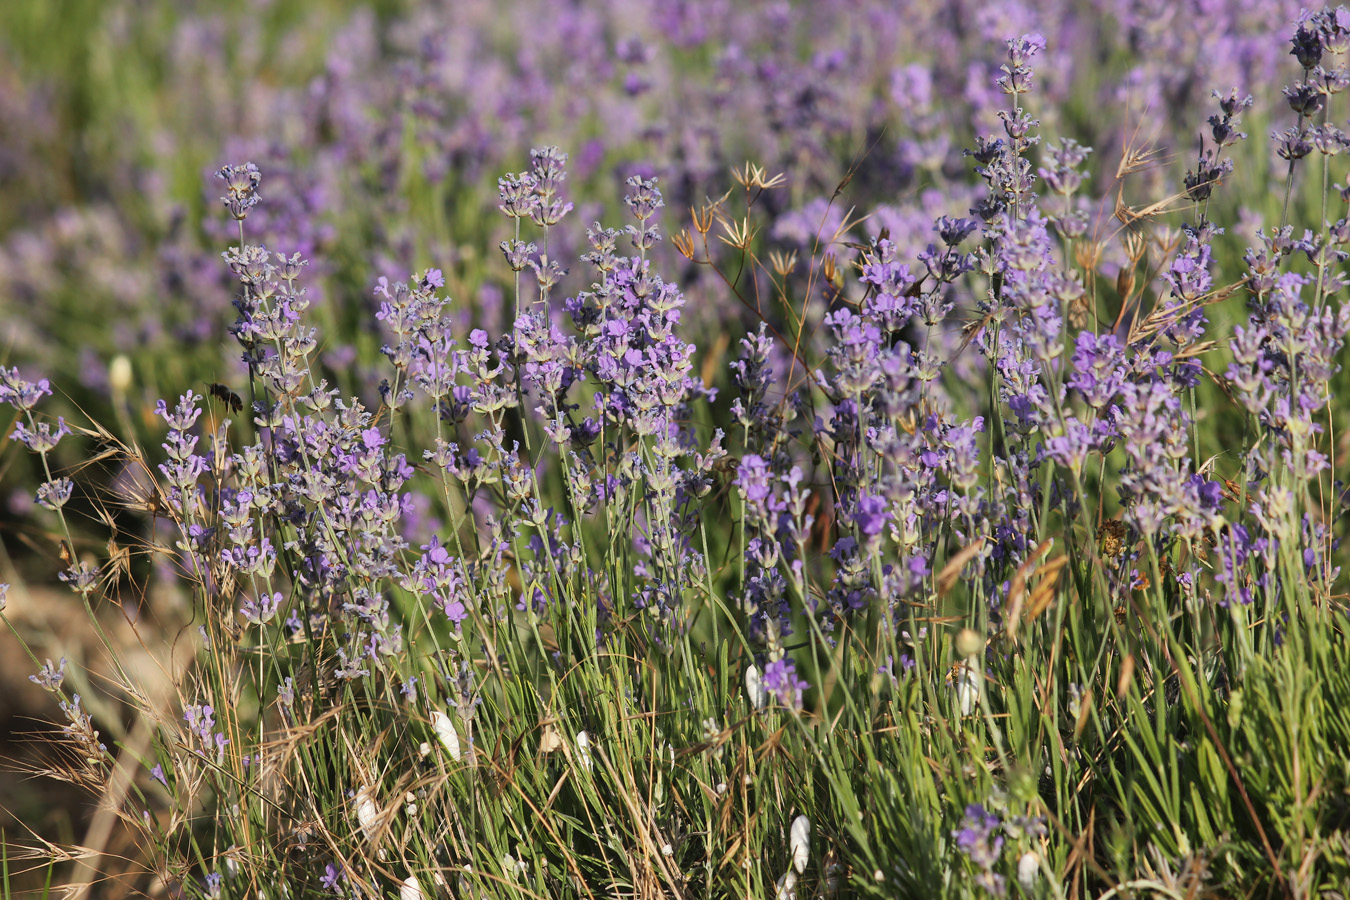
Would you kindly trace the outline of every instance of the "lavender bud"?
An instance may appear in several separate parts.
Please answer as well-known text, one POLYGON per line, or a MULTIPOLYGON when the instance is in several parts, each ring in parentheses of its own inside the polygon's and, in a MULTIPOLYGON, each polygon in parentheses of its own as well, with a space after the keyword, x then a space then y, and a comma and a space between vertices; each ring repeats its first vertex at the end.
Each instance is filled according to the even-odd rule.
POLYGON ((1321 90, 1328 95, 1332 95, 1340 93, 1350 86, 1350 71, 1343 67, 1339 67, 1328 71, 1319 66, 1313 73, 1321 82, 1321 90))
POLYGON ((29 411, 34 408, 42 396, 51 394, 50 386, 47 379, 42 379, 34 383, 27 382, 21 378, 17 367, 7 370, 0 366, 0 403, 6 403, 21 411, 29 411))
POLYGON ((97 586, 99 575, 99 569, 86 561, 82 561, 72 565, 64 571, 58 574, 58 579, 69 586, 73 592, 83 595, 91 594, 97 586))
POLYGON ((639 222, 644 222, 655 214, 656 210, 665 206, 661 192, 657 187, 657 179, 644 180, 639 176, 633 176, 627 179, 626 183, 632 190, 623 199, 639 222))
POLYGON ((1307 135, 1307 139, 1317 151, 1326 156, 1334 156, 1339 154, 1344 148, 1346 144, 1346 135, 1334 125, 1328 124, 1310 129, 1307 135))
POLYGON ((65 476, 43 484, 38 488, 36 499, 37 503, 45 508, 55 511, 61 509, 68 501, 73 491, 73 481, 65 476))
POLYGON ((784 706, 793 710, 801 710, 804 690, 810 686, 807 681, 798 677, 794 661, 785 657, 768 664, 765 668, 763 679, 763 688, 784 706))
POLYGON ((531 173, 536 181, 538 192, 544 196, 551 196, 556 192, 566 177, 565 167, 569 156, 554 145, 541 148, 535 148, 530 151, 531 161, 531 173))
POLYGON ((539 201, 535 192, 536 180, 534 176, 528 173, 521 173, 514 175, 507 175, 498 179, 500 210, 510 218, 530 218, 534 213, 539 201))
POLYGON ((1320 63, 1322 52, 1322 45, 1321 36, 1314 17, 1306 18, 1300 22, 1292 39, 1293 46, 1291 53, 1305 70, 1310 70, 1320 63))
POLYGON ((1350 10, 1343 6, 1339 6, 1335 9, 1325 9, 1319 15, 1319 37, 1323 50, 1337 56, 1344 54, 1350 45, 1350 10))
POLYGON ((1301 116, 1311 117, 1321 110, 1325 103, 1325 95, 1316 86, 1302 82, 1298 82, 1291 87, 1284 87, 1283 92, 1288 101, 1290 108, 1301 116))
POLYGON ((521 271, 530 263, 531 255, 538 249, 532 241, 528 243, 518 240, 502 241, 499 246, 503 253, 510 268, 517 272, 521 271))
POLYGON ((251 162, 241 166, 225 165, 217 173, 217 177, 226 183, 227 194, 221 200, 234 219, 241 221, 245 219, 250 209, 260 201, 257 189, 262 177, 257 167, 251 162))
POLYGON ((1312 145, 1297 128, 1291 128, 1282 133, 1272 131, 1271 138, 1277 142, 1277 154, 1280 158, 1291 161, 1299 160, 1307 156, 1313 149, 1312 145))
POLYGON ((957 246, 977 228, 977 222, 971 218, 954 218, 943 216, 937 220, 935 227, 939 235, 945 244, 949 246, 957 246))
POLYGON ((58 664, 54 665, 49 657, 38 674, 29 676, 29 680, 46 690, 54 693, 59 692, 63 682, 67 660, 63 656, 58 664))
POLYGON ((16 424, 15 430, 9 437, 22 443, 32 451, 43 455, 53 450, 63 437, 72 433, 62 417, 58 417, 57 430, 53 432, 49 423, 44 422, 38 423, 35 430, 31 430, 22 422, 16 424))

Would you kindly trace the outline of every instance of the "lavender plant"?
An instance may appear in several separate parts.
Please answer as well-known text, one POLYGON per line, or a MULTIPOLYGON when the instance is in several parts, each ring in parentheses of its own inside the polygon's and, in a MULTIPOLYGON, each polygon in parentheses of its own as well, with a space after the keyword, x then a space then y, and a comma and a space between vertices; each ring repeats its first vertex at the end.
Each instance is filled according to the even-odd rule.
MULTIPOLYGON (((91 791, 128 836, 115 877, 131 891, 193 897, 535 896, 1312 896, 1345 884, 1350 686, 1340 569, 1342 421, 1333 399, 1350 318, 1343 301, 1346 219, 1329 222, 1341 136, 1330 113, 1346 79, 1346 9, 1299 15, 1291 41, 1302 78, 1285 91, 1295 125, 1270 139, 1285 166, 1281 225, 1257 230, 1238 273, 1223 220, 1255 99, 1219 91, 1192 167, 1168 198, 1135 201, 1148 159, 1127 153, 1112 175, 1089 168, 1103 154, 1050 131, 1063 52, 1037 31, 1007 40, 1004 62, 972 102, 972 118, 998 128, 970 142, 972 185, 922 232, 884 226, 861 242, 837 189, 794 254, 786 186, 829 157, 831 104, 767 93, 762 155, 775 164, 788 134, 811 133, 795 168, 746 164, 721 198, 693 202, 690 224, 667 238, 665 180, 644 170, 624 180, 627 221, 581 225, 571 156, 551 145, 524 152, 496 182, 501 286, 494 316, 454 295, 471 281, 448 265, 375 282, 365 341, 380 348, 379 381, 354 392, 331 386, 322 330, 344 316, 313 289, 312 245, 272 217, 268 169, 246 162, 217 171, 236 376, 201 393, 191 384, 154 404, 156 440, 139 443, 145 425, 66 419, 47 380, 0 367, 0 400, 16 411, 10 453, 37 476, 34 499, 65 557, 56 578, 76 598, 111 668, 101 685, 65 661, 43 663, 0 599, 0 610, 64 718, 49 773, 91 791), (157 645, 172 694, 151 691, 110 631, 116 617, 157 645), (715 289, 755 326, 700 345, 693 307, 715 289), (137 534, 141 553, 89 554, 84 518, 137 534), (1299 183, 1321 184, 1321 215, 1297 237, 1299 183), (1229 329, 1210 320, 1242 299, 1247 316, 1229 329), (1110 219, 1092 212, 1099 192, 1117 196, 1110 219)), ((106 848, 47 842, 33 849, 77 888, 98 879, 106 848)), ((627 91, 641 97, 652 50, 639 40, 623 44, 627 91)), ((699 17, 667 9, 672 53, 702 46, 699 17)), ((797 76, 760 70, 753 76, 789 92, 797 76)), ((745 74, 732 50, 719 66, 745 74)))
MULTIPOLYGON (((495 332, 512 324, 499 299, 512 286, 490 262, 506 230, 484 215, 493 177, 517 164, 540 135, 572 149, 582 201, 618 202, 614 187, 636 171, 659 177, 674 209, 722 192, 725 169, 749 157, 790 180, 760 208, 772 217, 765 230, 799 253, 832 238, 850 202, 872 214, 837 236, 840 241, 867 240, 885 229, 906 258, 925 249, 930 221, 976 199, 959 157, 970 127, 989 128, 1001 104, 987 47, 1011 33, 1044 31, 1055 49, 1040 61, 1052 125, 1115 161, 1161 120, 1160 148, 1190 147, 1189 126, 1212 85, 1273 82, 1287 54, 1268 38, 1272 23, 1291 21, 1299 9, 1289 3, 1232 4, 1187 15, 1133 3, 919 5, 900 19, 888 3, 605 3, 576 8, 516 0, 513 20, 537 22, 558 40, 544 43, 503 25, 497 4, 459 2, 450 16, 435 3, 380 4, 377 11, 282 1, 263 10, 188 10, 175 3, 93 4, 77 30, 34 3, 17 3, 0 22, 12 63, 3 109, 7 201, 0 217, 0 270, 8 364, 69 365, 61 380, 77 404, 110 421, 123 404, 148 404, 188 383, 219 381, 234 365, 214 340, 233 318, 229 288, 214 261, 230 230, 207 211, 215 196, 196 190, 200 175, 231 159, 251 158, 267 170, 273 199, 255 215, 255 237, 312 259, 311 293, 329 299, 313 313, 329 340, 317 361, 330 382, 356 394, 377 383, 379 348, 364 331, 370 283, 381 274, 442 266, 462 317, 495 332), (135 357, 134 395, 123 398, 110 368, 118 356, 135 357), (851 172, 845 203, 829 206, 830 193, 851 172), (1121 110, 1120 116, 1093 116, 1098 107, 1121 110)), ((720 302, 716 283, 689 282, 691 321, 700 338, 747 324, 720 302)), ((1084 186, 1084 202, 1106 199, 1106 179, 1084 186)), ((669 277, 687 278, 673 254, 657 253, 669 277)), ((1251 203, 1245 221, 1275 220, 1267 205, 1251 203)), ((556 260, 574 257, 584 245, 578 232, 574 244, 553 248, 556 260)))

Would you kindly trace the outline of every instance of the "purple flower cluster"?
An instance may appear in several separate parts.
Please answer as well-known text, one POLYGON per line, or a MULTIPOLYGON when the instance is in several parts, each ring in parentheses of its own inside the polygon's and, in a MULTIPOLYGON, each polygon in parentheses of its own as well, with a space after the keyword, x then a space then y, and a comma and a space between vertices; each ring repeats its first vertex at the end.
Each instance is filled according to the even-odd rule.
POLYGON ((801 710, 803 701, 803 692, 810 687, 810 683, 798 675, 795 664, 791 659, 783 658, 766 664, 762 678, 764 689, 782 705, 790 710, 801 710))
POLYGON ((978 803, 967 806, 959 829, 954 830, 952 834, 958 848, 979 871, 975 882, 995 897, 1003 897, 1006 893, 1006 879, 1000 874, 993 872, 994 866, 998 863, 1004 843, 1004 838, 1000 833, 1001 819, 978 803))
POLYGON ((223 732, 217 731, 213 706, 192 703, 184 708, 184 719, 190 732, 199 743, 200 751, 208 758, 213 758, 218 764, 224 761, 225 748, 230 742, 223 732))
MULTIPOLYGON (((770 233, 803 247, 833 236, 846 207, 826 199, 854 161, 863 135, 880 135, 852 184, 866 198, 919 195, 913 207, 889 201, 853 233, 879 237, 884 230, 906 256, 924 249, 931 220, 975 198, 956 165, 961 133, 995 124, 1009 93, 1044 90, 1051 111, 1062 100, 1123 113, 1075 121, 1085 143, 1113 148, 1129 137, 1141 111, 1173 110, 1177 124, 1198 111, 1212 85, 1258 84, 1274 79, 1289 55, 1268 38, 1271 25, 1300 15, 1297 2, 1231 4, 1196 16, 1141 0, 1098 0, 1081 9, 1066 0, 951 10, 919 6, 900 18, 888 2, 794 4, 701 0, 556 7, 538 0, 516 0, 512 20, 547 22, 548 42, 499 26, 500 7, 475 2, 448 19, 417 3, 391 18, 336 10, 317 15, 319 26, 288 38, 288 66, 270 69, 263 19, 182 14, 170 34, 148 41, 165 94, 161 127, 126 132, 109 105, 94 116, 106 131, 107 158, 74 161, 47 98, 67 95, 62 85, 24 74, 0 104, 0 127, 17 136, 8 149, 25 176, 7 182, 26 199, 0 220, 0 296, 15 298, 3 341, 28 359, 68 359, 92 395, 107 403, 112 355, 195 342, 208 372, 225 362, 207 351, 229 314, 230 292, 217 276, 208 247, 233 236, 244 217, 257 241, 324 262, 313 289, 355 305, 350 285, 366 283, 372 272, 410 270, 419 252, 450 259, 459 248, 426 234, 440 207, 488 208, 490 198, 476 188, 525 154, 541 131, 574 150, 574 177, 590 195, 605 194, 616 171, 659 175, 674 209, 719 193, 726 168, 749 158, 788 177, 801 203, 775 205, 770 233), (219 166, 203 198, 223 200, 229 216, 197 218, 195 198, 178 196, 163 172, 206 151, 218 159, 254 158, 258 164, 219 166), (85 312, 101 324, 75 339, 62 327, 71 307, 37 301, 66 295, 98 298, 85 312), (987 58, 990 44, 1017 33, 1029 33, 1003 67, 987 58), (82 172, 57 189, 55 171, 82 172), (54 208, 50 197, 73 197, 74 205, 54 208), (260 166, 271 186, 260 194, 260 166)), ((1336 15, 1304 14, 1294 46, 1314 98, 1335 87, 1336 15)), ((544 159, 502 181, 527 221, 559 221, 569 205, 549 177, 556 161, 544 159)), ((1075 150, 1067 142, 1044 169, 1051 190, 1073 192, 1075 150)), ((336 371, 360 343, 357 334, 331 334, 330 352, 336 371)), ((491 286, 472 304, 480 325, 493 326, 491 286)), ((713 326, 729 320, 725 305, 699 304, 698 318, 713 326)), ((1192 138, 1169 121, 1159 145, 1188 146, 1192 138)), ((575 249, 555 227, 550 256, 567 260, 575 249)), ((1313 121, 1302 113, 1294 144, 1314 144, 1313 121)), ((708 282, 681 284, 698 301, 708 300, 708 282)), ((498 244, 503 236, 484 228, 478 252, 498 244)), ((1216 153, 1235 128, 1219 118, 1216 153)), ((1098 201, 1108 186, 1087 181, 1081 189, 1098 201)), ((1066 224, 1082 211, 1067 206, 1050 214, 1066 224)), ((1195 186, 1215 181, 1197 170, 1195 186)), ((1009 174, 1025 181, 1035 169, 1009 174)))

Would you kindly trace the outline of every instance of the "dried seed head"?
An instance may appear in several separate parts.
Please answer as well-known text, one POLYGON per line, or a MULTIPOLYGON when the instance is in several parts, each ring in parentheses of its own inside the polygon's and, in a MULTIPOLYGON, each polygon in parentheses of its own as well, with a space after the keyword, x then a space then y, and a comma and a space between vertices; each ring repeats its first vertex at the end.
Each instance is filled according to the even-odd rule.
POLYGON ((1099 527, 1097 536, 1102 554, 1109 559, 1117 559, 1125 549, 1125 541, 1127 534, 1127 530, 1123 522, 1116 520, 1108 520, 1099 527))
POLYGON ((540 752, 546 754, 555 752, 562 748, 563 744, 561 733, 555 722, 548 722, 543 725, 543 732, 540 744, 540 752))
POLYGON ((1136 282, 1135 267, 1131 264, 1121 267, 1117 275, 1116 284, 1117 292, 1122 301, 1127 300, 1133 293, 1136 282))

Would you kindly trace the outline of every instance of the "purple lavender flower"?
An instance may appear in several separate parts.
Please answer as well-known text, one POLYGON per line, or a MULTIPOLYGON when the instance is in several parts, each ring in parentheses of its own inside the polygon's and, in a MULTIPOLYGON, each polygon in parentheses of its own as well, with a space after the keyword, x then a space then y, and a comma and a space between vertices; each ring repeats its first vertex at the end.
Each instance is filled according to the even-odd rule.
POLYGON ((250 211, 261 199, 257 192, 262 176, 257 167, 252 162, 242 165, 226 165, 218 171, 217 176, 225 182, 227 193, 221 200, 235 220, 243 221, 250 211))
POLYGON ((87 596, 97 588, 100 572, 99 566, 87 560, 79 560, 58 574, 58 579, 67 585, 74 592, 83 596, 87 596))
POLYGON ((1078 334, 1072 361, 1073 369, 1066 381, 1066 386, 1078 392, 1093 410, 1103 410, 1120 390, 1128 374, 1123 346, 1115 335, 1098 335, 1087 330, 1078 334))
POLYGON ((9 404, 19 411, 30 412, 43 397, 52 394, 49 382, 46 378, 33 382, 26 381, 21 377, 17 367, 8 369, 0 365, 0 403, 9 404))
POLYGON ((993 868, 999 861, 1005 838, 999 833, 1001 822, 999 818, 980 804, 971 804, 966 807, 961 827, 952 832, 957 846, 968 859, 981 870, 977 881, 994 896, 1003 897, 1006 891, 1006 881, 1004 876, 994 873, 993 868))
POLYGON ((867 547, 875 547, 891 516, 887 503, 883 498, 863 493, 858 499, 853 514, 853 519, 859 531, 864 536, 867 547))
POLYGON ((45 454, 53 451, 62 438, 72 433, 70 429, 66 424, 64 417, 58 417, 56 431, 52 430, 50 423, 44 422, 37 423, 36 429, 30 429, 22 422, 16 423, 15 429, 10 438, 24 444, 30 451, 41 454, 45 454))
POLYGON ((66 505, 73 493, 74 484, 72 480, 64 476, 45 483, 39 486, 36 496, 36 502, 43 507, 54 511, 60 509, 66 505))
POLYGON ((265 624, 274 618, 284 600, 283 595, 279 592, 274 592, 270 596, 265 593, 261 594, 256 601, 250 597, 246 597, 241 603, 240 612, 249 623, 257 625, 265 624))
POLYGON ((320 883, 325 890, 336 896, 343 896, 344 892, 343 884, 347 882, 346 872, 329 862, 325 867, 324 873, 320 878, 320 883))
POLYGON ((957 845, 973 863, 987 870, 997 863, 1003 844, 1003 837, 995 833, 1000 829, 1001 822, 998 816, 988 811, 982 804, 971 804, 966 807, 961 827, 953 832, 957 845))
POLYGON ((209 705, 192 704, 186 707, 184 717, 189 729, 199 742, 204 755, 214 758, 218 764, 224 761, 225 747, 231 742, 224 733, 215 730, 214 709, 209 705))
POLYGON ((48 658, 38 674, 29 676, 29 680, 46 690, 55 693, 59 693, 63 682, 67 660, 63 656, 57 666, 48 658))
POLYGON ((795 662, 785 657, 766 664, 763 675, 763 686, 768 693, 777 699, 780 704, 792 710, 801 710, 803 701, 803 692, 810 687, 809 682, 799 677, 796 671, 795 662))

